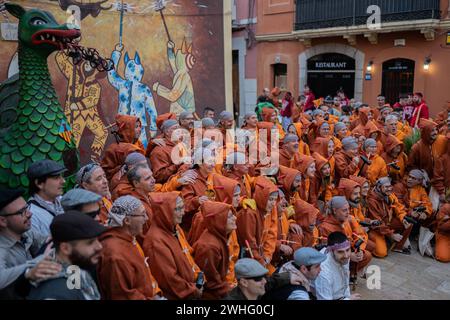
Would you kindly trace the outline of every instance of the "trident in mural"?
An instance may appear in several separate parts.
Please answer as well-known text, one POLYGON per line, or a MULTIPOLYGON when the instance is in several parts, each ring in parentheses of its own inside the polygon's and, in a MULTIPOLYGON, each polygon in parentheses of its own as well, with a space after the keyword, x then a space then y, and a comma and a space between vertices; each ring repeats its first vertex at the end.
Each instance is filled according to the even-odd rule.
POLYGON ((197 119, 199 119, 198 115, 195 112, 195 103, 193 85, 189 72, 193 67, 196 61, 195 57, 192 53, 192 44, 188 45, 185 39, 183 40, 181 48, 175 51, 175 44, 171 39, 163 12, 165 8, 165 0, 156 0, 154 6, 155 11, 159 12, 161 16, 168 39, 167 48, 167 52, 169 63, 174 74, 172 85, 172 90, 166 87, 157 82, 153 84, 153 92, 171 102, 170 108, 170 112, 178 114, 184 111, 192 112, 197 119))

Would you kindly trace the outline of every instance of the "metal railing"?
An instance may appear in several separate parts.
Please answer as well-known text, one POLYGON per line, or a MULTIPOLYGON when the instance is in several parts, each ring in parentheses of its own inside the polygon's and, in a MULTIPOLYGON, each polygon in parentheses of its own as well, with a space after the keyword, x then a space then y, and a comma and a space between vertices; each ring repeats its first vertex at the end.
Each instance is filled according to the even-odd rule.
POLYGON ((371 13, 367 13, 367 8, 372 5, 376 5, 380 7, 381 11, 381 22, 387 22, 428 19, 440 19, 440 0, 297 0, 296 9, 296 20, 294 26, 295 30, 300 30, 317 29, 335 27, 365 25, 371 13))

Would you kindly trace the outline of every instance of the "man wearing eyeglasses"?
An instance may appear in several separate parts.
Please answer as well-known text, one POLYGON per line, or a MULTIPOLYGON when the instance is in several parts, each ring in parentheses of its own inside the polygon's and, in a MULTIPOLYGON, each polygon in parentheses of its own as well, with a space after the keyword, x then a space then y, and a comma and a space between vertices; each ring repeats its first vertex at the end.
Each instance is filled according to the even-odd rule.
POLYGON ((32 220, 31 221, 32 214, 23 196, 24 190, 14 189, 4 189, 0 191, 0 296, 0 300, 7 299, 23 299, 28 293, 30 286, 29 281, 38 281, 47 279, 60 272, 61 266, 57 263, 50 261, 48 257, 41 256, 37 256, 47 237, 31 230, 32 220))

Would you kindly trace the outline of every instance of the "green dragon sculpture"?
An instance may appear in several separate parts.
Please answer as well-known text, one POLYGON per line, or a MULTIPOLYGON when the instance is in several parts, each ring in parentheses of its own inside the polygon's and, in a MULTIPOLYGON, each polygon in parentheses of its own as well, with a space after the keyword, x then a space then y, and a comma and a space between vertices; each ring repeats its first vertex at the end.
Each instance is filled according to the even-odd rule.
POLYGON ((66 48, 69 43, 81 35, 79 30, 70 28, 66 25, 59 25, 51 13, 36 9, 26 10, 17 4, 5 3, 6 10, 19 19, 19 43, 18 47, 19 57, 19 74, 4 81, 0 86, 0 186, 9 188, 28 187, 29 183, 26 173, 29 166, 33 162, 45 159, 50 159, 64 164, 68 170, 67 176, 73 175, 79 167, 79 155, 62 108, 59 103, 48 69, 47 58, 54 51, 66 48))

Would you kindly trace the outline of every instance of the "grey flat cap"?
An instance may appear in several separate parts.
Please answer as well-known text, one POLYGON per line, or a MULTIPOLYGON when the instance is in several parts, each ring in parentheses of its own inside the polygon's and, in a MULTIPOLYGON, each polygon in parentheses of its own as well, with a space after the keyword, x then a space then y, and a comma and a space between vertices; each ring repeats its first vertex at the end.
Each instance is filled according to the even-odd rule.
POLYGON ((61 204, 65 210, 67 210, 80 205, 99 202, 102 198, 100 195, 84 189, 77 188, 69 191, 63 196, 61 200, 61 204))
POLYGON ((253 259, 249 258, 244 258, 238 260, 235 265, 235 274, 237 279, 246 278, 251 278, 258 277, 266 275, 269 271, 265 268, 257 261, 253 259))
POLYGON ((292 134, 288 134, 284 137, 283 142, 285 144, 292 142, 298 142, 299 140, 297 135, 292 134))
POLYGON ((181 120, 185 119, 189 117, 193 117, 193 113, 192 112, 184 111, 180 113, 179 119, 181 120))
POLYGON ((359 146, 355 138, 351 136, 343 138, 342 142, 343 148, 344 150, 348 150, 357 149, 359 146))
POLYGON ((321 253, 315 249, 310 247, 304 247, 295 251, 294 256, 294 261, 297 266, 310 266, 314 265, 319 264, 326 260, 327 256, 326 255, 321 253))
POLYGON ((32 180, 44 177, 56 176, 67 171, 67 169, 61 164, 49 159, 38 161, 31 164, 28 169, 27 174, 29 180, 32 180))

